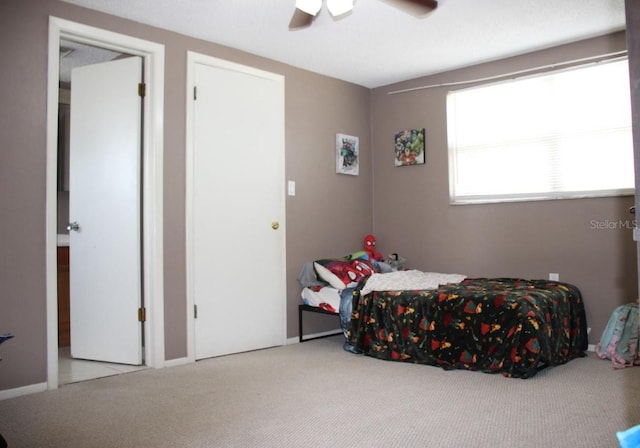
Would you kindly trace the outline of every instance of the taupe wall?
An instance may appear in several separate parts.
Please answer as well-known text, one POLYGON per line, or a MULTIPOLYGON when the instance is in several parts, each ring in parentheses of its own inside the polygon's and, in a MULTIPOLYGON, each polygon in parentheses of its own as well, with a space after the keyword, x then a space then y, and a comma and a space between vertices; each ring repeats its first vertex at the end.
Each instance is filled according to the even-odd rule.
MULTIPOLYGON (((300 300, 296 277, 301 264, 316 257, 336 255, 360 248, 362 237, 371 231, 372 220, 370 129, 370 91, 362 87, 325 77, 235 50, 52 0, 3 0, 0 4, 0 56, 4 62, 0 74, 0 96, 4 101, 0 123, 0 208, 2 215, 0 222, 0 332, 13 332, 17 337, 1 346, 0 390, 46 382, 45 211, 46 121, 48 19, 49 15, 156 42, 165 45, 164 222, 165 358, 169 360, 186 356, 185 237, 185 132, 186 51, 194 51, 285 75, 286 115, 286 178, 297 182, 296 197, 287 197, 287 336, 297 336, 297 305, 300 300), (338 131, 359 136, 361 147, 360 177, 335 175, 334 138, 338 131)), ((309 320, 309 331, 335 328, 335 321, 309 320)), ((239 293, 255 294, 256 284, 250 291, 239 284, 239 293)))
MULTIPOLYGON (((627 213, 633 197, 469 206, 448 206, 445 99, 446 88, 392 96, 386 94, 395 89, 482 76, 624 48, 624 35, 614 36, 373 90, 335 80, 239 51, 52 0, 3 0, 0 4, 0 59, 4 62, 0 74, 0 93, 5 103, 0 114, 0 288, 0 332, 14 332, 16 338, 0 347, 0 390, 46 382, 45 212, 46 110, 48 15, 54 16, 160 43, 165 45, 164 208, 165 329, 166 360, 186 356, 185 239, 185 119, 186 51, 194 51, 282 74, 286 79, 286 178, 297 182, 296 197, 287 197, 287 337, 297 336, 298 270, 304 261, 360 250, 363 236, 375 229, 382 253, 398 252, 408 259, 410 267, 480 276, 546 277, 549 272, 560 272, 561 279, 575 284, 583 290, 592 333, 591 344, 596 342, 614 305, 637 298, 635 249, 630 230, 593 230, 590 222, 632 219, 627 213), (398 168, 393 167, 392 138, 396 131, 413 127, 427 127, 427 165, 398 168), (335 175, 334 138, 339 131, 360 137, 361 164, 359 177, 335 175)), ((309 319, 309 332, 335 328, 335 321, 319 316, 309 319)))
POLYGON ((627 211, 634 202, 633 197, 546 201, 484 205, 448 205, 448 171, 446 121, 446 96, 448 89, 444 87, 393 95, 387 93, 398 90, 455 81, 469 80, 626 49, 624 32, 614 35, 518 57, 375 89, 372 94, 372 121, 374 164, 374 228, 382 249, 386 252, 397 252, 407 258, 409 267, 442 272, 455 272, 474 277, 502 277, 545 278, 552 272, 560 274, 560 280, 575 284, 583 291, 589 325, 592 329, 590 343, 596 344, 615 305, 637 299, 637 263, 631 227, 633 218, 627 211), (427 134, 426 166, 393 167, 393 136, 398 130, 425 127, 427 134), (630 228, 594 229, 593 223, 617 223, 621 220, 630 228))

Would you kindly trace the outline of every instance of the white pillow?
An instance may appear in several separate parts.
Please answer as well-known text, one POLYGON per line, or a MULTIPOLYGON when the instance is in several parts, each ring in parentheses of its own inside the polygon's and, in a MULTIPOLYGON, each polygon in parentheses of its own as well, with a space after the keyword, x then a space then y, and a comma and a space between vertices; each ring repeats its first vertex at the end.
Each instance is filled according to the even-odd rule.
POLYGON ((323 280, 330 284, 334 288, 341 290, 345 289, 347 285, 344 284, 343 281, 328 269, 317 262, 314 262, 314 267, 318 276, 323 280))

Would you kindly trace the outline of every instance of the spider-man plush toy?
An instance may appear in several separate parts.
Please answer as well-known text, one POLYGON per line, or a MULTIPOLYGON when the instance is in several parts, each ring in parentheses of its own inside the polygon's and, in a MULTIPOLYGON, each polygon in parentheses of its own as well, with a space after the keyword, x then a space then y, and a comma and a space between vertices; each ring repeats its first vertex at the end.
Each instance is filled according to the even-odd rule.
POLYGON ((364 249, 367 255, 369 260, 382 261, 384 258, 381 253, 375 251, 376 245, 376 237, 370 234, 365 237, 364 242, 364 249))

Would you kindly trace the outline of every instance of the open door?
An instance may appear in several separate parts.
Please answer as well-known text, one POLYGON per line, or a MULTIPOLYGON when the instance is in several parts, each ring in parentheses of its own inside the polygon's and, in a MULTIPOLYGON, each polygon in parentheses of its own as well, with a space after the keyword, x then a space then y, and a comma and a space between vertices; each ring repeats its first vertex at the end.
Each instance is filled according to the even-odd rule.
POLYGON ((69 198, 70 228, 70 301, 71 355, 75 358, 138 365, 142 364, 142 325, 138 310, 142 307, 141 274, 141 143, 142 103, 138 88, 142 80, 142 60, 139 56, 77 68, 72 71, 71 99, 69 198))

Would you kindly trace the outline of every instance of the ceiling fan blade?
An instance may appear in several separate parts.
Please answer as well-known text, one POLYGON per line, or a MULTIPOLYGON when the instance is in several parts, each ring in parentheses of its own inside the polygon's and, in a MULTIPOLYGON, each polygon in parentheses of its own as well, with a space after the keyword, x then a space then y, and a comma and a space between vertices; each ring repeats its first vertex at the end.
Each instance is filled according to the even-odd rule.
POLYGON ((404 0, 405 2, 424 7, 426 10, 431 11, 437 8, 438 4, 438 0, 404 0))
POLYGON ((429 13, 436 9, 438 5, 438 0, 382 0, 387 3, 400 9, 410 14, 417 16, 421 16, 429 13))
POLYGON ((326 4, 327 8, 331 14, 331 15, 335 17, 340 16, 352 11, 354 4, 354 0, 326 0, 326 4))
POLYGON ((304 28, 308 27, 312 23, 315 18, 315 16, 307 13, 297 8, 296 8, 293 14, 289 24, 289 29, 292 30, 304 28))

